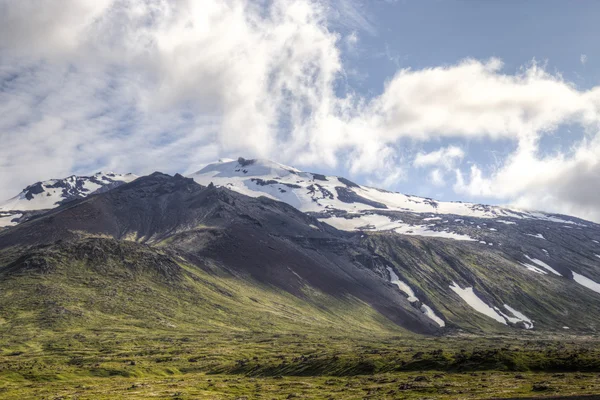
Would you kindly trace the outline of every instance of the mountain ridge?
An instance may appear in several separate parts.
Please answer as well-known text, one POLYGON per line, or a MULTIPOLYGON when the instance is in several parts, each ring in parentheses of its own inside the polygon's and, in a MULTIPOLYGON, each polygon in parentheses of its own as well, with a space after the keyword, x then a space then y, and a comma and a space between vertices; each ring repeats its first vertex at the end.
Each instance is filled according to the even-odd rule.
MULTIPOLYGON (((336 215, 335 210, 350 217, 354 211, 373 211, 380 216, 383 211, 407 211, 426 214, 430 213, 432 218, 438 215, 453 215, 491 218, 538 219, 574 225, 594 222, 562 214, 520 209, 508 206, 496 206, 458 201, 438 201, 431 198, 405 194, 357 184, 347 178, 302 171, 296 168, 265 159, 246 159, 241 157, 236 160, 224 159, 209 164, 188 176, 205 186, 211 183, 254 197, 263 195, 273 199, 285 202, 305 212, 318 213, 331 217, 330 222, 340 229, 354 229, 358 226, 348 228, 336 215), (303 179, 310 181, 310 184, 299 185, 303 179), (305 191, 308 196, 296 192, 305 191)), ((0 204, 0 227, 14 225, 24 220, 23 215, 38 211, 51 209, 67 202, 129 182, 137 178, 133 173, 119 174, 111 172, 99 172, 88 177, 72 175, 66 178, 41 181, 28 186, 18 195, 0 204), (62 188, 51 193, 48 189, 62 188), (42 192, 51 199, 43 199, 42 192)))
POLYGON ((40 212, 54 208, 74 200, 84 198, 91 194, 103 192, 138 178, 133 174, 118 174, 111 172, 98 172, 90 176, 83 176, 71 175, 65 178, 40 181, 26 187, 17 196, 0 203, 0 228, 15 225, 40 212))
POLYGON ((429 198, 403 194, 382 189, 360 185, 342 177, 306 172, 265 159, 254 159, 248 160, 241 157, 237 160, 222 160, 208 165, 189 176, 202 184, 214 183, 251 196, 263 195, 288 203, 305 212, 322 212, 332 208, 349 212, 359 209, 358 204, 364 209, 397 210, 424 213, 456 215, 494 218, 503 217, 521 219, 542 219, 559 223, 575 224, 587 221, 575 217, 563 216, 569 219, 561 219, 561 214, 522 210, 516 208, 486 205, 459 201, 443 202, 429 198), (308 190, 310 197, 303 196, 299 193, 292 193, 296 189, 308 190), (362 189, 358 194, 354 189, 362 189))

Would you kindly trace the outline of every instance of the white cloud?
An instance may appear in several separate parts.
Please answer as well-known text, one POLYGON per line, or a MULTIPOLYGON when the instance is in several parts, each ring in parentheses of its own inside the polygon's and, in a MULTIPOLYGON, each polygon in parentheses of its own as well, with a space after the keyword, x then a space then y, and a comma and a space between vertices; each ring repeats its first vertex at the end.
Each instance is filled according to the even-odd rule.
POLYGON ((61 0, 60 5, 54 2, 46 0, 21 0, 17 1, 7 0, 0 0, 0 48, 7 47, 17 49, 25 48, 29 51, 35 51, 38 55, 49 56, 71 52, 79 49, 81 44, 81 38, 87 36, 96 19, 108 11, 113 0, 61 0))
POLYGON ((507 158, 502 166, 486 175, 477 164, 472 166, 468 180, 458 170, 455 189, 458 193, 500 199, 526 209, 537 209, 577 216, 600 222, 600 211, 597 200, 597 193, 600 193, 600 136, 594 135, 592 139, 584 139, 574 147, 570 155, 560 153, 547 156, 539 156, 537 143, 523 143, 518 150, 507 158))
POLYGON ((10 197, 32 181, 103 168, 140 173, 162 170, 169 172, 194 170, 200 164, 225 156, 269 157, 301 166, 345 166, 351 173, 388 186, 406 177, 411 164, 431 168, 430 181, 438 186, 447 180, 446 172, 467 156, 458 148, 447 147, 439 153, 419 154, 414 161, 397 153, 402 141, 437 142, 442 138, 511 140, 520 146, 499 168, 489 171, 486 166, 474 164, 469 178, 459 171, 455 188, 462 193, 498 198, 527 204, 577 209, 580 204, 569 184, 579 181, 580 171, 595 171, 596 135, 600 114, 600 87, 583 90, 534 62, 515 73, 504 71, 501 60, 465 60, 457 64, 417 70, 401 69, 387 82, 382 93, 369 99, 351 91, 341 97, 335 87, 346 73, 341 55, 344 42, 353 41, 351 31, 375 32, 374 26, 364 14, 362 3, 352 0, 337 0, 338 10, 325 0, 64 0, 58 8, 53 0, 0 0, 0 189, 0 198, 10 197), (574 156, 538 157, 539 140, 562 124, 579 124, 588 134, 574 156), (344 21, 347 37, 334 31, 344 21), (554 189, 556 182, 567 182, 562 189, 554 189))
POLYGON ((362 0, 329 0, 327 8, 330 20, 334 23, 334 26, 340 26, 350 30, 359 29, 368 33, 371 35, 376 35, 377 31, 375 25, 371 22, 366 9, 366 4, 369 3, 362 0))
POLYGON ((584 65, 588 62, 587 61, 588 58, 586 54, 581 54, 580 59, 581 64, 584 65))
POLYGON ((359 39, 358 35, 356 31, 353 31, 344 38, 346 45, 346 47, 350 50, 354 50, 359 40, 359 39))
POLYGON ((460 147, 454 146, 448 146, 429 153, 423 153, 421 152, 416 155, 413 163, 414 166, 419 167, 440 166, 450 170, 458 160, 459 161, 463 159, 465 155, 464 151, 460 147))
POLYGON ((441 170, 437 168, 434 168, 429 174, 429 181, 435 186, 439 186, 437 187, 443 186, 446 184, 445 173, 441 170))
MULTIPOLYGON (((356 148, 355 155, 364 161, 364 152, 374 148, 382 148, 403 138, 425 141, 442 138, 475 138, 508 139, 520 142, 533 140, 565 123, 578 123, 584 126, 591 126, 599 120, 600 100, 600 88, 594 88, 588 91, 580 91, 559 76, 549 74, 535 62, 513 75, 501 73, 501 61, 493 59, 485 63, 474 60, 467 60, 457 65, 416 71, 402 70, 387 84, 383 93, 367 102, 355 98, 337 99, 337 107, 324 114, 317 115, 311 121, 308 146, 293 149, 303 162, 315 162, 329 158, 334 161, 336 151, 346 148, 356 148)), ((370 157, 374 163, 362 162, 362 170, 377 169, 381 160, 376 157, 370 157)))
POLYGON ((188 164, 212 159, 222 153, 235 155, 272 156, 279 153, 277 148, 308 134, 306 126, 316 115, 327 115, 336 102, 333 83, 341 71, 337 35, 327 29, 325 8, 310 0, 277 0, 266 10, 254 1, 185 0, 69 1, 58 7, 50 0, 16 2, 1 0, 0 7, 9 11, 0 15, 2 61, 0 75, 6 87, 0 94, 0 107, 4 112, 0 124, 0 160, 0 185, 9 197, 30 181, 97 167, 146 172, 156 169, 174 170, 194 167, 188 164), (288 135, 291 127, 295 136, 288 135))
POLYGON ((435 186, 440 187, 446 185, 446 174, 450 171, 464 158, 465 154, 461 148, 456 146, 448 146, 428 153, 419 152, 415 157, 412 166, 419 168, 432 168, 429 174, 429 182, 435 186))
POLYGON ((600 87, 586 92, 579 91, 559 76, 552 75, 534 63, 513 76, 501 73, 502 63, 495 58, 485 63, 474 60, 467 60, 457 65, 414 71, 408 69, 402 70, 386 85, 385 92, 371 104, 372 123, 379 129, 382 137, 392 139, 401 136, 408 136, 424 140, 434 137, 482 137, 518 139, 554 129, 557 125, 567 122, 576 122, 587 124, 598 120, 600 108, 600 87))

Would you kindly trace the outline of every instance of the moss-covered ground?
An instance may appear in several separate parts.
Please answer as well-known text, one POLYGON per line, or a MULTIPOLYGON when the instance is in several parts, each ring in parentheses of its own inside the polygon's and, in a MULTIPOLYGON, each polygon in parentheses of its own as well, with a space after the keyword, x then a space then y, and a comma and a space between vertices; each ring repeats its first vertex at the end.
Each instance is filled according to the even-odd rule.
POLYGON ((179 264, 155 249, 110 241, 96 241, 76 247, 54 246, 16 263, 10 253, 0 254, 0 342, 0 399, 280 399, 439 399, 532 397, 600 393, 600 338, 545 334, 521 330, 513 335, 480 336, 455 333, 442 337, 421 337, 398 327, 363 303, 348 296, 332 297, 308 288, 301 297, 225 272, 208 264, 199 268, 180 260, 179 264))
POLYGON ((363 399, 368 398, 435 399, 532 397, 600 393, 600 352, 593 338, 532 339, 522 340, 505 337, 486 339, 467 337, 426 338, 337 336, 334 332, 318 334, 276 334, 261 332, 199 331, 180 335, 177 331, 117 332, 106 330, 38 338, 19 348, 3 347, 0 357, 0 399, 113 399, 117 398, 198 399, 273 399, 306 398, 363 399))

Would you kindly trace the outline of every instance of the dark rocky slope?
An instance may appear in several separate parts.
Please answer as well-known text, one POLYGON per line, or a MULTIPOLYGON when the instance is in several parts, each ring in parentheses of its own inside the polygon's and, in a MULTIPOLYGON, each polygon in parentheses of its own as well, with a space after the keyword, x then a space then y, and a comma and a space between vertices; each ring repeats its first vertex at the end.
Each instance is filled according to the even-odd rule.
POLYGON ((255 199, 213 186, 203 187, 186 178, 155 173, 109 191, 64 205, 41 216, 0 233, 0 249, 3 253, 2 274, 8 276, 26 271, 33 273, 45 273, 53 271, 52 265, 60 265, 77 258, 93 265, 102 265, 106 257, 122 257, 123 246, 104 246, 102 251, 86 250, 90 245, 83 242, 91 237, 110 238, 128 245, 136 266, 140 264, 138 255, 165 251, 165 255, 154 254, 146 266, 156 272, 176 276, 177 268, 167 266, 182 262, 212 273, 227 274, 287 293, 327 310, 327 303, 315 304, 315 293, 349 303, 362 302, 400 326, 419 333, 434 333, 440 331, 435 324, 412 306, 400 292, 380 275, 358 261, 369 256, 349 237, 286 204, 263 198, 255 199), (144 246, 144 251, 135 246, 144 246))
MULTIPOLYGON (((418 333, 441 334, 459 330, 477 333, 531 334, 537 332, 597 333, 600 316, 600 294, 574 279, 578 273, 595 279, 599 274, 592 247, 596 225, 572 225, 569 236, 551 230, 558 225, 550 221, 521 221, 518 225, 467 217, 446 220, 456 231, 495 245, 483 245, 478 241, 462 241, 433 237, 404 236, 390 231, 339 231, 325 223, 284 203, 262 197, 252 198, 214 185, 202 186, 187 178, 155 173, 106 192, 74 201, 0 233, 0 273, 6 277, 28 274, 54 274, 56 264, 74 266, 73 260, 93 266, 93 271, 101 271, 106 259, 130 272, 124 276, 132 282, 137 281, 135 271, 145 271, 156 277, 168 277, 169 286, 179 279, 190 279, 190 269, 257 286, 257 291, 274 290, 332 315, 349 316, 357 304, 362 304, 398 326, 418 333), (108 241, 92 245, 88 241, 100 238, 108 241), (541 231, 545 239, 527 235, 541 231)), ((168 292, 174 301, 182 293, 176 290, 168 292)), ((411 221, 407 213, 402 219, 411 221)))

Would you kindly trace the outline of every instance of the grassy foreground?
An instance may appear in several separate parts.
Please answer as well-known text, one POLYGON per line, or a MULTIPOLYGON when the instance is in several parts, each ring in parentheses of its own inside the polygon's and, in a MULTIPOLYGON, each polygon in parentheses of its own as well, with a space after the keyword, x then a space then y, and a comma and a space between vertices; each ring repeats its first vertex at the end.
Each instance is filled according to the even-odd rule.
POLYGON ((594 337, 558 336, 519 330, 517 335, 485 338, 474 335, 438 337, 422 337, 402 329, 357 299, 345 296, 333 297, 308 288, 302 296, 294 296, 284 291, 224 272, 206 259, 202 269, 148 246, 97 238, 73 244, 60 244, 40 249, 24 258, 10 249, 0 254, 0 341, 0 399, 292 399, 437 399, 529 397, 600 393, 600 339, 594 337))
POLYGON ((600 347, 595 339, 565 338, 550 340, 502 338, 480 339, 473 337, 432 338, 378 337, 337 337, 333 331, 328 335, 275 334, 256 332, 239 333, 218 331, 207 331, 181 335, 174 331, 152 331, 146 337, 138 332, 112 332, 98 330, 89 333, 49 337, 19 350, 3 347, 0 358, 0 399, 113 399, 117 398, 196 399, 271 399, 312 398, 359 399, 370 398, 435 399, 532 397, 600 393, 600 347))

